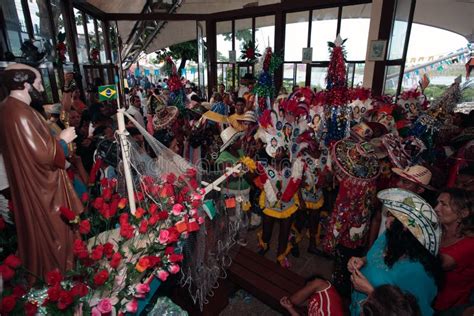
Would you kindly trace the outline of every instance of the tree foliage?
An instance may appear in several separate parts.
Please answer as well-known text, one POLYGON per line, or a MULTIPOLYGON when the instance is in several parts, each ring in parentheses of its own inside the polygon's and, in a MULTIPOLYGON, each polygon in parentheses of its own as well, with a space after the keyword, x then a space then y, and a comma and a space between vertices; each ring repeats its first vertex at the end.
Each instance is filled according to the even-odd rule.
POLYGON ((167 56, 169 56, 176 60, 180 59, 181 60, 180 64, 178 68, 178 74, 180 74, 182 69, 185 67, 187 61, 190 60, 198 62, 198 49, 196 40, 191 40, 191 41, 175 44, 167 48, 156 51, 157 59, 160 62, 164 61, 167 56))

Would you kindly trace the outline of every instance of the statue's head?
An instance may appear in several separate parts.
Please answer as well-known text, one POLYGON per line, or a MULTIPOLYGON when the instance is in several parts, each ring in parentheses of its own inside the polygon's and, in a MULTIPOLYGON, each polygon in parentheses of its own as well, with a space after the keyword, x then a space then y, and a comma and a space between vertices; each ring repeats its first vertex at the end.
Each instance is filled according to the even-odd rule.
POLYGON ((30 96, 32 104, 39 103, 43 104, 43 96, 44 88, 43 88, 41 76, 38 70, 30 66, 22 64, 13 64, 6 68, 3 74, 3 81, 7 89, 12 92, 27 94, 30 96))

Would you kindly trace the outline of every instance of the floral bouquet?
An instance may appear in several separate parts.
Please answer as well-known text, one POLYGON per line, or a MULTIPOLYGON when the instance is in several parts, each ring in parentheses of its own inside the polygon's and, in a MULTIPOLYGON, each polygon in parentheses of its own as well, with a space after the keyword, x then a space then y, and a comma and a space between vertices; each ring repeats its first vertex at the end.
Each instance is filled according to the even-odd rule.
POLYGON ((0 270, 5 283, 1 298, 0 315, 34 315, 38 313, 48 315, 118 315, 137 312, 139 299, 145 298, 150 290, 150 283, 155 278, 165 282, 169 275, 179 273, 183 255, 181 251, 183 244, 189 235, 199 230, 204 220, 199 214, 198 210, 202 204, 202 196, 197 184, 195 169, 188 169, 186 173, 178 177, 173 173, 166 174, 158 180, 148 176, 140 176, 140 186, 135 195, 138 206, 134 215, 129 212, 128 200, 119 193, 117 180, 100 180, 100 195, 92 199, 86 194, 81 198, 88 208, 80 217, 67 208, 60 208, 61 216, 82 236, 74 241, 73 248, 75 259, 75 267, 63 274, 58 270, 49 272, 44 280, 40 279, 34 287, 29 288, 25 279, 29 272, 22 268, 20 259, 12 255, 6 258, 0 265, 0 270))

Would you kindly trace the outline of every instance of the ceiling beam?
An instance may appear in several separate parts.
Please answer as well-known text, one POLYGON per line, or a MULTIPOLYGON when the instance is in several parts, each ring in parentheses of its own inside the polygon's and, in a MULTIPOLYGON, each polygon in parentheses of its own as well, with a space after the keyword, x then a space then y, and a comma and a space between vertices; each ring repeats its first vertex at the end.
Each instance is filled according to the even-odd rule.
POLYGON ((99 9, 91 4, 87 2, 78 0, 73 0, 72 3, 73 7, 79 10, 96 19, 98 19, 104 21, 107 14, 103 11, 99 9))
POLYGON ((108 20, 115 20, 120 21, 124 20, 139 21, 153 21, 157 20, 164 21, 178 21, 191 20, 195 20, 199 21, 204 20, 210 15, 208 14, 181 14, 159 13, 147 13, 143 14, 137 13, 108 13, 105 18, 108 20))

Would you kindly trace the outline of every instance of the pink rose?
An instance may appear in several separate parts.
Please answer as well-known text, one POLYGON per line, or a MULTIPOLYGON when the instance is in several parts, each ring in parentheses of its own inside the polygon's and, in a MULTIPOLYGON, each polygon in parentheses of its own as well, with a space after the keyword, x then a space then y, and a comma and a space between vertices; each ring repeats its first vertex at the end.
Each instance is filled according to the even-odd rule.
POLYGON ((135 288, 136 293, 135 297, 140 298, 144 298, 146 295, 150 290, 150 286, 147 284, 137 284, 135 288))
POLYGON ((126 311, 132 313, 136 313, 138 308, 138 301, 135 299, 131 299, 133 300, 126 304, 126 311))
POLYGON ((166 281, 169 274, 169 273, 163 270, 159 270, 158 273, 158 277, 161 281, 165 282, 163 281, 166 281))
POLYGON ((197 193, 193 193, 192 195, 192 199, 195 200, 202 200, 202 195, 197 193))
POLYGON ((161 230, 159 234, 159 238, 158 238, 160 243, 162 244, 166 244, 169 238, 169 234, 170 234, 168 230, 161 230))
POLYGON ((100 316, 103 314, 95 307, 93 307, 91 312, 91 316, 100 316))
POLYGON ((196 209, 192 209, 189 211, 189 215, 194 216, 196 213, 197 215, 197 210, 196 209))
POLYGON ((203 224, 205 220, 204 219, 203 217, 198 217, 198 222, 201 226, 203 224))
POLYGON ((168 270, 171 274, 175 274, 179 272, 180 270, 180 269, 179 265, 175 264, 171 264, 168 268, 168 270))
POLYGON ((102 313, 102 314, 106 314, 111 312, 112 310, 112 304, 110 300, 111 299, 105 298, 100 301, 96 307, 98 311, 102 313))
POLYGON ((172 208, 172 211, 173 215, 177 216, 180 215, 184 208, 183 205, 179 204, 175 204, 172 208))

